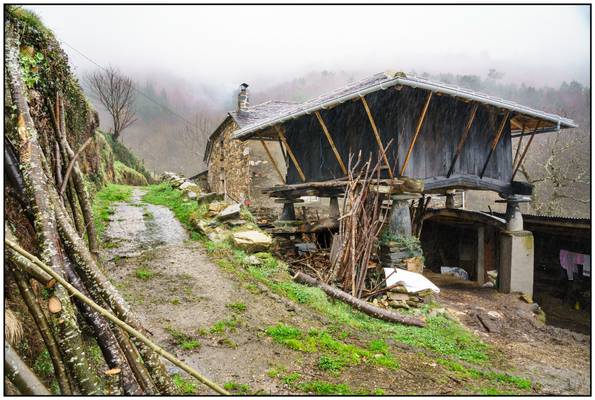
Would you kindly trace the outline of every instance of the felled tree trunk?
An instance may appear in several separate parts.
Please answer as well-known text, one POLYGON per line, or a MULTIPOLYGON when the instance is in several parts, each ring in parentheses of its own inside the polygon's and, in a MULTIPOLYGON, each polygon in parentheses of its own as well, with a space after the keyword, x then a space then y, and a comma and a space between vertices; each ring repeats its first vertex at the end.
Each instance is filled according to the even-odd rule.
MULTIPOLYGON (((77 302, 77 306, 95 333, 95 337, 108 366, 112 369, 119 369, 119 379, 126 395, 142 395, 143 393, 124 355, 119 347, 118 342, 107 321, 100 315, 85 303, 81 302, 77 302)), ((80 278, 67 263, 66 274, 66 278, 75 288, 88 297, 90 296, 80 278)))
POLYGON ((49 326, 49 324, 36 299, 29 283, 25 276, 17 269, 13 267, 12 272, 22 297, 37 326, 48 351, 54 369, 54 373, 62 395, 71 395, 72 391, 66 369, 64 364, 57 344, 49 326))
POLYGON ((50 391, 45 387, 39 379, 28 367, 22 360, 10 344, 5 340, 4 349, 4 360, 5 376, 12 382, 22 395, 51 395, 50 391))
POLYGON ((301 272, 298 272, 293 278, 296 282, 312 286, 318 287, 324 291, 327 295, 340 300, 352 306, 358 310, 370 316, 390 322, 394 322, 409 325, 424 327, 426 322, 422 320, 423 319, 406 316, 387 310, 375 306, 367 302, 353 296, 341 290, 321 282, 312 277, 301 272))
MULTIPOLYGON (((16 107, 18 114, 18 121, 17 125, 19 141, 20 164, 27 197, 31 200, 34 223, 37 234, 42 259, 56 271, 63 276, 63 261, 54 220, 53 209, 46 190, 50 186, 44 171, 44 157, 37 141, 38 134, 35 128, 29 110, 23 87, 18 54, 19 45, 12 26, 6 24, 5 57, 6 79, 10 90, 13 103, 16 107)), ((73 306, 67 293, 61 285, 57 285, 54 291, 63 307, 58 318, 52 318, 53 327, 64 354, 63 358, 71 369, 83 394, 98 394, 102 393, 100 382, 96 374, 91 369, 84 349, 73 306)))
MULTIPOLYGON (((82 213, 90 250, 92 254, 96 256, 99 252, 98 247, 98 241, 92 213, 91 204, 88 193, 86 189, 84 179, 74 152, 67 141, 66 132, 65 115, 63 102, 60 97, 60 112, 59 117, 60 135, 59 139, 62 146, 68 155, 68 163, 72 162, 72 179, 82 213)), ((69 179, 66 175, 64 179, 69 179)))

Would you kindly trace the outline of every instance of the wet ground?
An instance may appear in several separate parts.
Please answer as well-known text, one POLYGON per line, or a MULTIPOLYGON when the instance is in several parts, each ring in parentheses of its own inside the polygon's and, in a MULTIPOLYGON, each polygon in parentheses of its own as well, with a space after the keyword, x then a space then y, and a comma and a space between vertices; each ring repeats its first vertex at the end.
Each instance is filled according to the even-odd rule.
POLYGON ((544 324, 533 310, 537 306, 521 300, 518 294, 508 294, 498 293, 495 289, 481 288, 474 282, 460 280, 455 278, 429 272, 425 275, 441 288, 440 301, 468 327, 478 333, 484 341, 492 344, 500 349, 511 364, 524 371, 523 375, 541 384, 543 394, 581 394, 586 395, 590 393, 590 336, 566 329, 544 324), (480 319, 488 320, 489 331, 480 319))
MULTIPOLYGON (((433 356, 395 344, 394 348, 401 366, 397 371, 368 365, 349 368, 336 377, 317 369, 318 354, 297 352, 275 343, 265 333, 266 328, 283 322, 305 329, 326 327, 332 323, 311 310, 289 302, 271 293, 265 288, 243 281, 213 264, 200 243, 189 241, 186 231, 166 207, 150 205, 142 202, 143 190, 135 187, 131 202, 114 204, 114 212, 106 231, 102 257, 109 276, 131 305, 156 342, 218 383, 235 382, 249 385, 251 393, 270 394, 298 394, 298 390, 269 375, 270 368, 299 371, 304 379, 347 383, 355 387, 382 388, 389 394, 470 394, 468 385, 454 377, 437 365, 433 356), (193 340, 199 343, 194 349, 183 349, 179 338, 185 336, 185 342, 193 340), (238 310, 237 304, 245 304, 245 310, 238 310)), ((587 337, 576 338, 564 331, 553 331, 532 324, 519 317, 514 329, 504 329, 498 332, 487 332, 479 326, 473 313, 495 311, 503 315, 503 320, 515 320, 520 309, 511 298, 499 297, 496 291, 486 292, 444 283, 441 300, 459 319, 489 342, 500 348, 521 376, 529 377, 541 385, 540 393, 588 394, 589 341, 587 337)), ((347 340, 358 345, 369 339, 351 336, 347 340)), ((198 393, 207 394, 207 389, 199 386, 198 393)), ((169 365, 170 372, 179 372, 174 365, 169 365)))

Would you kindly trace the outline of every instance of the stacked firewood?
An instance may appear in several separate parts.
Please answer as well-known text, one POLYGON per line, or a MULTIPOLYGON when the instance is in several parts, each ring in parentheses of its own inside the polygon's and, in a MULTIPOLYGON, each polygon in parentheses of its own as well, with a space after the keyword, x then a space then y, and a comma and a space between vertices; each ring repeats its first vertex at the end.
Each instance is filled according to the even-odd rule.
POLYGON ((360 299, 366 288, 368 274, 370 270, 375 269, 376 265, 371 259, 377 244, 377 239, 383 227, 388 211, 387 209, 381 208, 383 194, 377 188, 381 178, 381 159, 373 164, 371 158, 362 163, 361 154, 352 166, 351 158, 348 174, 348 182, 345 193, 342 216, 340 220, 338 238, 339 246, 338 253, 331 270, 341 284, 343 290, 360 299))

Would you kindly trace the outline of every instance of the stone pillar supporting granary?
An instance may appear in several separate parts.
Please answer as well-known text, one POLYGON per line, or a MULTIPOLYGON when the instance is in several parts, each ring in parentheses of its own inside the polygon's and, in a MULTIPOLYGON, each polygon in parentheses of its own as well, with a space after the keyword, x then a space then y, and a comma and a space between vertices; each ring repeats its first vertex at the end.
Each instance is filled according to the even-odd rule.
POLYGON ((520 203, 531 201, 529 196, 511 195, 505 200, 506 204, 506 229, 500 233, 500 246, 499 287, 500 291, 507 293, 514 292, 520 292, 533 295, 534 255, 534 239, 532 233, 523 229, 523 218, 520 209, 520 203))

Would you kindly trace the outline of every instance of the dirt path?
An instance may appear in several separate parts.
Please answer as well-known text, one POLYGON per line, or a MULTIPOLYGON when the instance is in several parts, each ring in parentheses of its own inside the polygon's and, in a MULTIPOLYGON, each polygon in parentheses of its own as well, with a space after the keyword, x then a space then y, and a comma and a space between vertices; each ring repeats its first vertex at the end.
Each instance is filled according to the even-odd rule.
POLYGON ((585 335, 538 322, 533 311, 534 305, 520 300, 518 294, 504 294, 491 289, 480 288, 473 282, 460 280, 437 274, 427 273, 428 277, 441 288, 441 302, 469 328, 477 332, 484 341, 493 345, 502 351, 507 362, 516 367, 520 375, 540 384, 542 394, 555 395, 590 394, 590 336, 585 335), (491 320, 491 331, 487 330, 478 317, 491 320))
MULTIPOLYGON (((250 393, 269 394, 294 394, 301 393, 296 387, 271 374, 272 369, 283 370, 287 374, 298 370, 303 379, 345 383, 357 388, 382 389, 387 394, 473 394, 472 382, 451 375, 435 363, 435 358, 392 342, 401 367, 395 370, 365 364, 345 369, 340 376, 322 372, 318 366, 319 354, 294 351, 274 342, 265 332, 266 328, 282 323, 293 325, 306 331, 311 328, 323 329, 333 323, 311 310, 292 303, 222 270, 209 259, 201 243, 188 240, 188 235, 169 208, 142 203, 143 189, 135 188, 130 203, 117 203, 106 231, 102 257, 109 276, 131 305, 156 342, 221 385, 230 382, 248 385, 250 393)), ((580 371, 588 357, 588 344, 571 347, 532 340, 513 340, 509 337, 483 334, 484 339, 500 348, 520 371, 527 370, 523 375, 541 383, 545 393, 584 393, 588 388, 588 374, 580 371), (556 351, 566 352, 559 363, 553 356, 556 351), (578 360, 571 364, 572 357, 578 360)), ((444 299, 447 306, 456 311, 457 303, 466 301, 446 289, 444 299)), ((346 343, 364 346, 372 338, 349 336, 346 343)), ((206 388, 198 385, 198 394, 210 393, 206 388)), ((170 373, 182 372, 170 364, 170 373)), ((462 322, 470 326, 470 322, 463 317, 462 322)))

